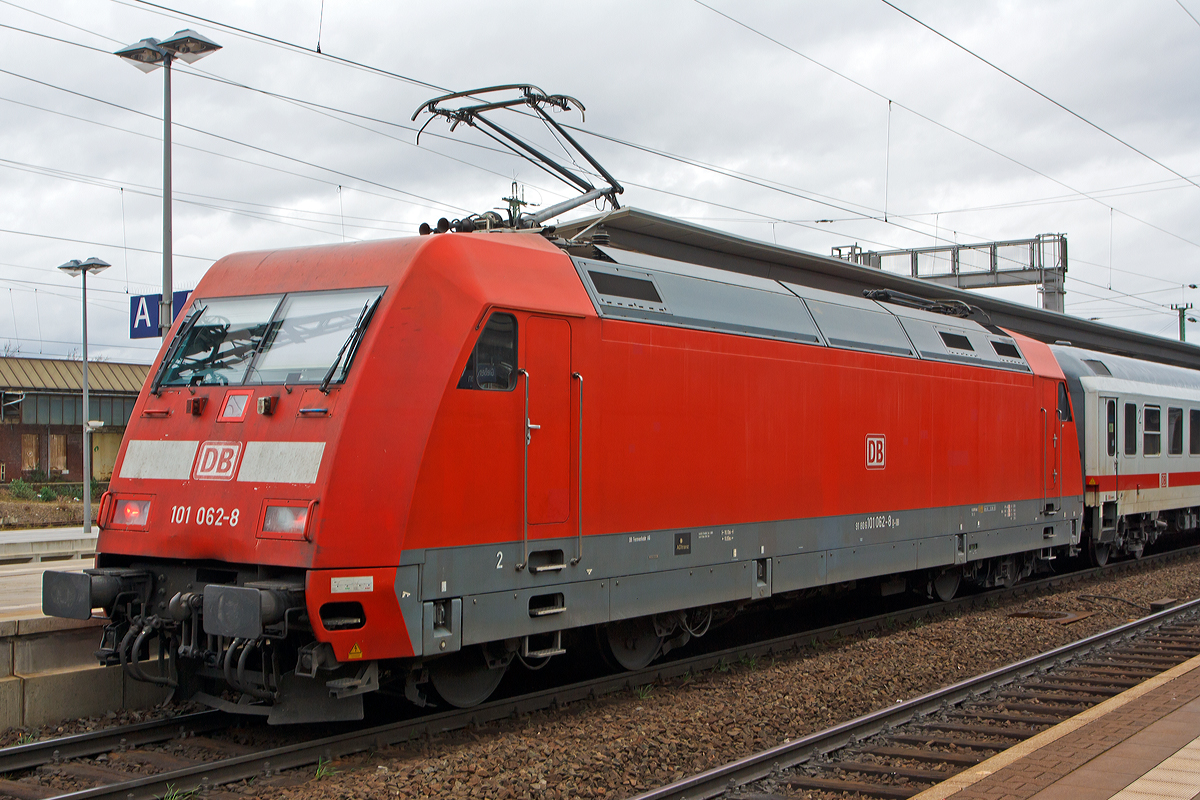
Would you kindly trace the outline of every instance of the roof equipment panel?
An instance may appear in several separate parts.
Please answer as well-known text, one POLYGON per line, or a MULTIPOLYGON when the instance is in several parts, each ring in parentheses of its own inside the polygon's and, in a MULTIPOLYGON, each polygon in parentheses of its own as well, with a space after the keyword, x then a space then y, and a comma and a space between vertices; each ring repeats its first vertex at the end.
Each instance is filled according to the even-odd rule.
POLYGON ((577 268, 601 316, 629 318, 671 326, 736 333, 761 338, 780 339, 819 344, 820 337, 815 324, 801 302, 775 284, 775 291, 745 286, 746 280, 717 281, 695 274, 690 276, 685 269, 666 270, 634 268, 603 262, 574 258, 577 268))

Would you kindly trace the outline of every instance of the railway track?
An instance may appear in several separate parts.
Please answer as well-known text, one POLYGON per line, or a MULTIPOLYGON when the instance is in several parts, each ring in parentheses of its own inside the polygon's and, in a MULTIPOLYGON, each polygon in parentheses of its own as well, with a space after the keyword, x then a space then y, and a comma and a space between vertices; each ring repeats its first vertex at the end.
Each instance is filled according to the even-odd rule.
MULTIPOLYGON (((907 622, 994 604, 1004 597, 1045 591, 1102 574, 1116 575, 1200 554, 1200 546, 1031 582, 1001 590, 889 613, 656 664, 644 670, 611 675, 495 701, 470 709, 441 712, 257 751, 205 736, 233 724, 234 718, 216 711, 0 749, 0 794, 24 799, 63 796, 75 798, 158 798, 195 789, 211 790, 230 782, 256 778, 256 785, 295 781, 279 774, 356 753, 582 700, 735 663, 740 659, 780 655, 860 632, 888 629, 907 622)), ((1012 740, 981 728, 1007 726, 1019 732, 1025 724, 1047 724, 1059 715, 1046 711, 1042 716, 1007 707, 980 713, 998 715, 1024 714, 1031 718, 1023 721, 957 717, 935 724, 979 727, 972 735, 992 738, 993 744, 1012 740)), ((888 772, 892 781, 948 768, 897 765, 888 772)), ((797 763, 815 767, 819 752, 803 753, 797 763)), ((969 732, 951 728, 936 733, 942 739, 969 732)), ((870 729, 864 727, 844 740, 862 739, 870 729)), ((861 774, 878 773, 886 767, 871 765, 861 774)), ((933 704, 937 706, 953 701, 954 692, 933 704)), ((662 797, 702 797, 688 789, 688 793, 662 797)), ((951 687, 963 697, 977 692, 951 687)), ((1196 633, 1196 649, 1200 653, 1200 629, 1196 633)), ((1114 677, 1130 681, 1134 673, 1114 677)), ((911 702, 921 708, 924 697, 911 702)))
POLYGON ((637 796, 636 800, 697 800, 733 794, 764 800, 783 797, 782 791, 818 792, 836 798, 852 792, 859 796, 904 800, 1022 741, 1200 654, 1200 600, 1195 600, 1080 641, 770 749, 726 765, 637 796))

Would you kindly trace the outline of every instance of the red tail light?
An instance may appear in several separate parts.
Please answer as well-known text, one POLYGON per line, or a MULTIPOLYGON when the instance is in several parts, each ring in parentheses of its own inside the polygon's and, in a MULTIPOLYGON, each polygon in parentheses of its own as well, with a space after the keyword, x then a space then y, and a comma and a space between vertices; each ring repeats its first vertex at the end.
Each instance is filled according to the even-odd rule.
POLYGON ((150 506, 150 500, 140 499, 120 498, 115 501, 111 521, 112 525, 123 528, 146 529, 148 522, 150 506))

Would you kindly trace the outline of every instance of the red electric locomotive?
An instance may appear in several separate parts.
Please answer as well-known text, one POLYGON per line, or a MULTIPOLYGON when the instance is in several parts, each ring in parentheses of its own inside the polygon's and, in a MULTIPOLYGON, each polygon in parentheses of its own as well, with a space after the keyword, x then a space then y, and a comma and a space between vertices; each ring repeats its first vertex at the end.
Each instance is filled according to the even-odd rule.
POLYGON ((430 693, 460 707, 485 700, 514 660, 535 665, 564 651, 566 631, 594 627, 613 660, 629 669, 643 666, 748 602, 865 579, 952 596, 961 583, 1008 584, 1080 545, 1084 492, 1075 421, 1063 373, 1047 345, 963 318, 913 307, 900 297, 853 297, 575 242, 562 248, 536 231, 490 231, 232 255, 212 266, 174 327, 135 408, 100 515, 97 566, 83 574, 45 573, 46 613, 83 619, 102 607, 109 617, 101 658, 185 695, 280 722, 361 717, 363 695, 393 680, 417 703, 430 693), (144 660, 153 641, 169 663, 157 668, 144 660))

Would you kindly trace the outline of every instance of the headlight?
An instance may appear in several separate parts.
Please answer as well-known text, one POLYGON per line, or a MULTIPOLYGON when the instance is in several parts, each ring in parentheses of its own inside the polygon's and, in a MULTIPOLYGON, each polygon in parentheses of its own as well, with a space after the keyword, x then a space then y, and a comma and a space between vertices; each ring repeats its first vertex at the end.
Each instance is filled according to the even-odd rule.
POLYGON ((267 506, 262 527, 263 533, 278 533, 296 536, 303 536, 308 521, 308 506, 267 506))

